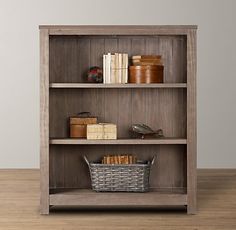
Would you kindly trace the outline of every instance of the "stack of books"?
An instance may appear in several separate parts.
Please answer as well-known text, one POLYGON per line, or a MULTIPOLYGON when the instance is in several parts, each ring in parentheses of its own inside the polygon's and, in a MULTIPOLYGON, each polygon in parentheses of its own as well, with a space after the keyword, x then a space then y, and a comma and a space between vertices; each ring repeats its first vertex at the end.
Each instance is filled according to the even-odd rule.
POLYGON ((106 84, 119 84, 128 83, 128 54, 126 53, 115 53, 113 54, 109 53, 103 55, 103 83, 106 84))
POLYGON ((163 64, 162 62, 161 55, 135 55, 137 56, 132 56, 132 64, 138 66, 157 65, 161 65, 163 64))

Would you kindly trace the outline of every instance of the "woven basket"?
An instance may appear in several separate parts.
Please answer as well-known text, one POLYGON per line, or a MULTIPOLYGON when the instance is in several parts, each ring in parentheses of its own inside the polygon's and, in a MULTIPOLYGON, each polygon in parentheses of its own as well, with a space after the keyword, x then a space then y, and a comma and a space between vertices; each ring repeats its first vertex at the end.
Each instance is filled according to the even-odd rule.
POLYGON ((136 164, 108 164, 94 163, 90 163, 84 155, 84 158, 89 167, 92 186, 92 189, 98 192, 147 192, 149 189, 149 178, 151 165, 154 164, 155 156, 152 161, 138 163, 136 164))

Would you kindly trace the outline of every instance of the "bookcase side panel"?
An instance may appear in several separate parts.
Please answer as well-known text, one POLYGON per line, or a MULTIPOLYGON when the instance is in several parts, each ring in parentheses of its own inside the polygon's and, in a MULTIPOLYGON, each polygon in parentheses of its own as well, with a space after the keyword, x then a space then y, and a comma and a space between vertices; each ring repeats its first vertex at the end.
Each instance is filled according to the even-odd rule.
POLYGON ((188 213, 193 215, 196 211, 197 197, 196 191, 197 193, 197 177, 196 173, 197 161, 197 142, 196 127, 197 129, 196 122, 196 63, 197 59, 196 48, 196 30, 190 30, 187 37, 187 187, 188 197, 188 213))
POLYGON ((40 30, 40 210, 41 214, 49 214, 49 37, 47 28, 40 30))

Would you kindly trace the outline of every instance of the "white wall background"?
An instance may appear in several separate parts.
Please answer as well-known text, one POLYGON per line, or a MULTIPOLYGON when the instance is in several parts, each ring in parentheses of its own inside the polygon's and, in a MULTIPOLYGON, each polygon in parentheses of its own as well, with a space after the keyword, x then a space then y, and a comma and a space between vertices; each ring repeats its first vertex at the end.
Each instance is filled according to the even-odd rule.
POLYGON ((236 167, 236 83, 236 29, 235 25, 236 17, 236 0, 146 0, 106 0, 96 1, 88 0, 84 1, 76 0, 0 0, 0 168, 39 168, 39 37, 38 24, 79 24, 83 25, 96 24, 140 25, 151 24, 155 25, 168 24, 195 24, 199 25, 198 36, 198 83, 197 87, 198 97, 198 168, 228 168, 236 167))

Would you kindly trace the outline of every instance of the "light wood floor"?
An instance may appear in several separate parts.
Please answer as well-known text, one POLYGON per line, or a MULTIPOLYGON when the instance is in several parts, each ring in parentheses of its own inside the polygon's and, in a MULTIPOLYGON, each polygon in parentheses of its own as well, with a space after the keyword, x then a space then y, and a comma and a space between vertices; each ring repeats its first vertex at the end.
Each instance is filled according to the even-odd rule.
POLYGON ((111 229, 153 229, 194 230, 198 230, 202 229, 207 230, 211 229, 218 230, 227 229, 236 230, 236 170, 198 170, 198 211, 197 215, 188 215, 182 211, 145 211, 93 211, 89 210, 85 211, 74 211, 66 212, 61 211, 52 213, 48 216, 43 216, 39 214, 39 170, 0 170, 0 229, 5 230, 22 229, 27 230, 48 229, 52 230, 57 229, 96 229, 100 230, 111 229))

